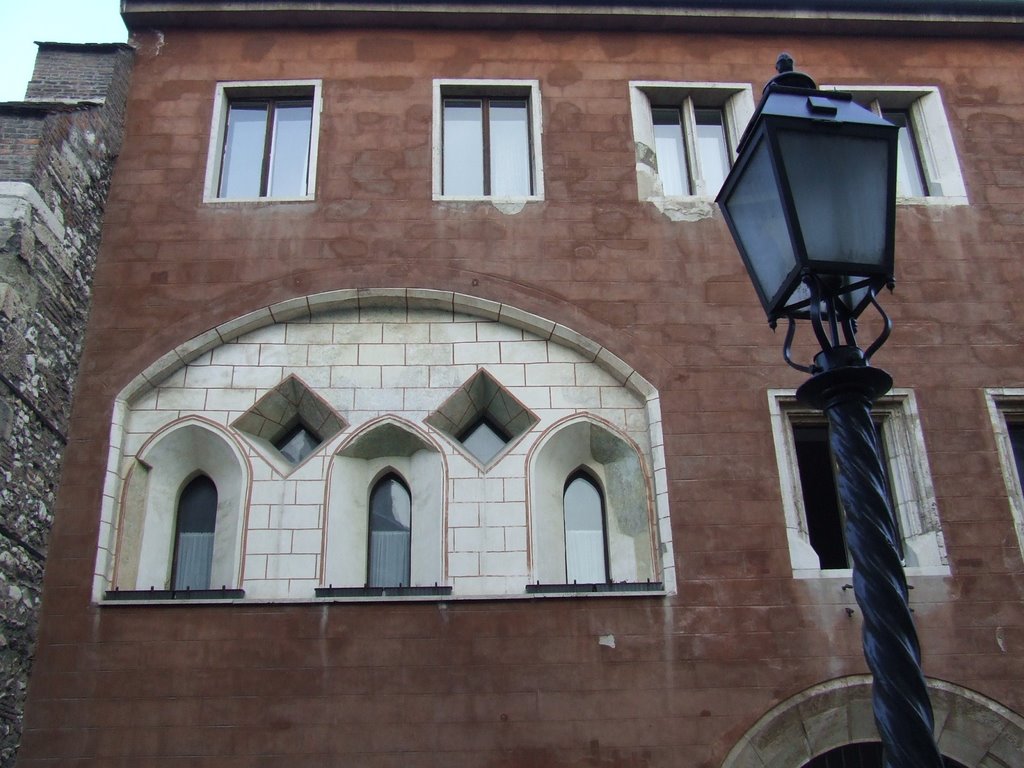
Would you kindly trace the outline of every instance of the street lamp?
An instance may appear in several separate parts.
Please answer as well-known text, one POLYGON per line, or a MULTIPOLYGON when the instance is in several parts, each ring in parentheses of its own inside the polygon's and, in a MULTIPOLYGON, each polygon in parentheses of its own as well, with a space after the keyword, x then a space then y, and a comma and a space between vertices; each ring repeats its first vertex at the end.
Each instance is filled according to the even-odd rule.
POLYGON ((898 547, 899 534, 886 489, 886 478, 870 413, 872 404, 892 387, 891 376, 868 363, 891 332, 891 321, 875 299, 881 288, 893 285, 895 211, 898 128, 853 102, 849 94, 821 91, 809 76, 793 71, 793 60, 784 53, 740 144, 739 155, 717 199, 772 328, 783 317, 789 323, 782 353, 788 364, 812 375, 797 391, 799 401, 825 412, 829 422, 830 446, 837 465, 837 489, 845 511, 856 599, 863 613, 863 652, 873 675, 873 703, 876 724, 883 743, 887 768, 942 768, 942 760, 934 739, 934 718, 921 668, 920 649, 909 606, 907 586, 898 547), (800 365, 791 356, 797 320, 808 320, 821 349, 811 365, 800 365), (856 344, 857 319, 870 306, 882 317, 882 331, 865 352, 856 344))

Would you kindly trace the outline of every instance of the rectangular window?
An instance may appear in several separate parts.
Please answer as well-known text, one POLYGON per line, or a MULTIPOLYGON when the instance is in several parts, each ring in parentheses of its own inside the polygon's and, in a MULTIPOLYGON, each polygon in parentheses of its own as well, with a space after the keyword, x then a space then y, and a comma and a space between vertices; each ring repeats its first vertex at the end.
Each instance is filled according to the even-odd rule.
POLYGON ((852 93, 855 101, 900 127, 897 178, 897 194, 902 204, 925 204, 958 205, 967 203, 966 191, 950 129, 940 94, 937 88, 926 86, 855 86, 838 85, 822 87, 852 93))
POLYGON ((731 167, 737 142, 753 111, 753 102, 749 85, 742 84, 638 82, 630 82, 631 107, 636 151, 639 198, 663 205, 681 198, 697 198, 694 202, 705 205, 716 196, 731 167))
POLYGON ((542 197, 542 180, 539 145, 540 128, 539 87, 536 81, 479 81, 435 80, 434 161, 434 197, 458 199, 538 199, 542 197))
POLYGON ((1022 553, 1024 554, 1024 484, 1024 389, 1005 389, 986 390, 986 400, 996 439, 997 448, 1014 527, 1022 553))
POLYGON ((443 191, 444 195, 465 196, 525 197, 533 195, 530 153, 529 106, 527 99, 473 99, 451 98, 443 101, 443 191))
MULTIPOLYGON (((837 494, 834 461, 828 441, 828 426, 821 413, 800 405, 791 391, 769 390, 769 400, 790 554, 794 575, 801 577, 820 577, 824 571, 840 571, 850 568, 850 558, 846 547, 845 514, 837 494)), ((901 554, 909 572, 917 574, 947 574, 948 567, 915 400, 911 391, 895 391, 876 403, 873 412, 901 554)))
POLYGON ((275 199, 280 200, 310 198, 315 187, 316 149, 319 130, 320 96, 320 81, 292 81, 285 83, 227 83, 219 85, 216 93, 210 151, 204 197, 206 201, 275 199))

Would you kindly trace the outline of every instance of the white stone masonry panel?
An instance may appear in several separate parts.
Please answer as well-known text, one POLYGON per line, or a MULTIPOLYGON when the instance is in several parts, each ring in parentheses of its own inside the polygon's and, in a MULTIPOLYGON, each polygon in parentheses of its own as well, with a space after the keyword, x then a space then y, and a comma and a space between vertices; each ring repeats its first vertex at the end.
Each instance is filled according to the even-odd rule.
MULTIPOLYGON (((366 426, 387 416, 407 424, 442 454, 447 478, 442 522, 443 574, 456 595, 523 594, 530 573, 527 459, 533 445, 562 420, 580 413, 607 423, 634 440, 652 473, 652 450, 663 451, 659 428, 653 440, 646 400, 625 387, 606 368, 573 349, 498 322, 441 310, 398 307, 336 310, 307 319, 261 327, 211 350, 181 368, 128 405, 122 448, 125 468, 161 429, 185 417, 198 417, 216 423, 236 442, 250 464, 251 483, 238 568, 247 598, 311 598, 323 578, 328 476, 333 456, 352 442, 366 426), (454 439, 424 421, 481 368, 540 420, 485 468, 454 439), (271 390, 293 375, 333 409, 346 426, 296 467, 268 454, 271 448, 230 426, 271 390)), ((659 493, 665 493, 664 477, 656 477, 659 493)))

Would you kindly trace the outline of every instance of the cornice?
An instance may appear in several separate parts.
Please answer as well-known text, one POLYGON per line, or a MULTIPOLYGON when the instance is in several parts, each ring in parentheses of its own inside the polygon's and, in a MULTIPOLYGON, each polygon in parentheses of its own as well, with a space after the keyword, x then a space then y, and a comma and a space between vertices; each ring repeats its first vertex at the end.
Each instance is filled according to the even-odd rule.
POLYGON ((355 0, 310 2, 306 0, 240 0, 216 2, 209 0, 122 0, 122 14, 129 30, 178 27, 198 28, 373 27, 444 29, 543 29, 613 31, 645 31, 859 35, 971 37, 1024 37, 1024 2, 1020 0, 768 0, 645 0, 614 3, 585 0, 564 3, 517 0, 510 2, 362 2, 355 0))

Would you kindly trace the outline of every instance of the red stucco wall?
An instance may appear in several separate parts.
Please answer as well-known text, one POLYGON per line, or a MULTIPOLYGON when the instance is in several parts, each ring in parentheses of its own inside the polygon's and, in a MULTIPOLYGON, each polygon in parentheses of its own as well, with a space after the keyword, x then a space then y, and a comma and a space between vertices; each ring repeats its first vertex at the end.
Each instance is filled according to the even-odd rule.
POLYGON ((1024 233, 1024 103, 1018 42, 911 39, 799 38, 533 32, 328 31, 184 32, 142 37, 133 81, 127 133, 110 197, 91 319, 46 576, 41 634, 20 765, 372 766, 718 766, 737 738, 777 702, 819 681, 863 671, 859 614, 839 582, 792 578, 766 396, 768 388, 798 386, 802 377, 781 362, 781 336, 769 332, 721 216, 674 224, 637 196, 627 82, 631 80, 750 82, 758 93, 783 48, 821 82, 940 86, 971 203, 960 207, 899 207, 897 230, 897 291, 885 300, 896 331, 876 360, 917 396, 952 576, 913 578, 912 602, 923 642, 926 671, 1024 711, 1024 574, 982 388, 1024 385, 1021 240, 1024 233), (622 357, 660 388, 680 592, 671 598, 418 604, 96 607, 89 599, 113 397, 142 369, 180 343, 220 323, 276 301, 325 290, 358 287, 422 287, 450 290, 508 303, 571 327, 622 357), (508 216, 487 205, 431 202, 431 81, 433 77, 539 78, 543 100, 546 199, 508 216), (201 204, 214 88, 218 81, 323 77, 324 102, 316 202, 233 206, 201 204), (598 645, 605 634, 615 634, 615 648, 598 645))

